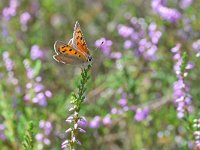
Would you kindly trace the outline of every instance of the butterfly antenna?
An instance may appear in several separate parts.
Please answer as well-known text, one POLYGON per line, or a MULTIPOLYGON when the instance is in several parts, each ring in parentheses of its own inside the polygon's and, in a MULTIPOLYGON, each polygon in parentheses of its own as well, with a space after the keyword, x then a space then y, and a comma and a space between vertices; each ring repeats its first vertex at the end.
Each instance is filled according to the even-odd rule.
POLYGON ((102 41, 100 45, 97 47, 96 47, 94 51, 98 50, 104 43, 104 41, 102 41))

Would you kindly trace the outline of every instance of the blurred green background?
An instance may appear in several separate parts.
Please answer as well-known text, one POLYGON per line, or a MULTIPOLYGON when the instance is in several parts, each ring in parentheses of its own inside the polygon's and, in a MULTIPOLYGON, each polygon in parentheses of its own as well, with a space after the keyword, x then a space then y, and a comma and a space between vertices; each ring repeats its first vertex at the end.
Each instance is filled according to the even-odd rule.
POLYGON ((67 43, 72 37, 75 22, 79 21, 86 41, 93 59, 90 79, 87 85, 86 100, 81 109, 80 114, 86 117, 88 123, 84 128, 88 133, 79 133, 78 137, 82 144, 75 149, 83 150, 89 149, 98 150, 142 150, 197 149, 194 144, 194 139, 192 131, 187 129, 188 124, 177 117, 177 112, 173 97, 173 85, 177 78, 173 68, 175 63, 171 50, 177 43, 181 44, 181 52, 186 51, 190 60, 194 64, 194 68, 190 70, 186 82, 192 98, 192 116, 198 118, 199 98, 199 85, 200 77, 198 52, 200 48, 194 44, 200 37, 200 16, 199 12, 200 6, 200 1, 194 0, 186 7, 182 5, 185 0, 165 0, 160 1, 130 0, 57 0, 1 0, 0 7, 0 35, 0 83, 0 150, 15 150, 22 149, 22 143, 28 122, 32 120, 34 124, 34 149, 55 150, 61 149, 61 144, 67 137, 65 130, 70 127, 65 121, 69 114, 71 92, 77 92, 77 86, 80 80, 81 67, 77 65, 65 65, 57 62, 51 57, 55 54, 53 45, 57 39, 67 43), (167 8, 177 9, 181 16, 176 20, 176 15, 167 10, 166 15, 161 12, 156 12, 152 4, 157 1, 167 8), (94 50, 98 44, 98 40, 103 38, 107 42, 95 52, 94 50), (142 41, 150 45, 143 52, 142 41), (166 18, 167 13, 172 16, 172 21, 166 18), (153 37, 158 41, 153 41, 153 37))

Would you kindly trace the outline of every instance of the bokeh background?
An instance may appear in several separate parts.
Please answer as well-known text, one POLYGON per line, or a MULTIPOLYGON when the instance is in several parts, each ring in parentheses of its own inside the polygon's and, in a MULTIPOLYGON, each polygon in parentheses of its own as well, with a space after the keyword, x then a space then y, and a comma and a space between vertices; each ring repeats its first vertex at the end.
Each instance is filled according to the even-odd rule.
POLYGON ((88 121, 81 126, 88 132, 77 134, 82 144, 75 149, 84 150, 88 149, 99 150, 142 150, 197 149, 198 138, 194 138, 193 130, 187 127, 192 125, 185 120, 192 118, 198 118, 199 104, 200 62, 199 58, 200 46, 200 0, 194 0, 113 0, 40 0, 1 0, 0 7, 0 105, 0 150, 14 150, 23 149, 22 143, 28 122, 33 120, 34 126, 34 149, 61 150, 61 144, 67 137, 65 130, 71 126, 64 121, 70 114, 69 110, 71 93, 77 91, 77 86, 80 80, 81 69, 79 65, 65 65, 57 62, 51 57, 55 54, 53 46, 56 40, 67 42, 71 39, 75 22, 79 21, 86 41, 93 59, 89 82, 87 84, 86 100, 82 106, 80 112, 88 121), (177 72, 181 71, 177 67, 183 51, 187 52, 188 62, 185 90, 188 94, 187 113, 181 112, 177 105, 176 96, 177 72), (101 41, 105 43, 97 50, 93 50, 100 45, 101 41))

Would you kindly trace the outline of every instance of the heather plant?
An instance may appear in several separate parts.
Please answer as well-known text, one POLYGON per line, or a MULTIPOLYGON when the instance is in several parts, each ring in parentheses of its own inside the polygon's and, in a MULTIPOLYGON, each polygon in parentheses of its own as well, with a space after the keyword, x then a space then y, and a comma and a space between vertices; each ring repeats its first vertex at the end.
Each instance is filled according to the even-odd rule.
POLYGON ((81 149, 108 150, 175 149, 179 150, 186 149, 200 149, 199 92, 200 36, 200 16, 199 12, 200 4, 199 0, 154 0, 146 1, 142 0, 132 1, 126 0, 104 1, 78 0, 71 1, 37 0, 2 0, 0 4, 0 134, 0 149, 5 150, 32 149, 34 150, 81 149), (79 65, 67 65, 56 62, 52 57, 54 53, 54 42, 60 40, 66 43, 72 38, 73 27, 77 20, 80 24, 88 47, 93 58, 92 67, 80 69, 79 65), (100 48, 97 50, 93 50, 95 46, 100 48))
POLYGON ((91 66, 91 64, 90 64, 86 67, 88 68, 83 68, 81 74, 81 78, 80 82, 78 86, 78 90, 77 94, 73 93, 70 102, 72 106, 69 109, 70 112, 72 112, 72 115, 68 116, 66 120, 67 123, 71 124, 71 127, 66 130, 67 135, 69 133, 70 133, 69 138, 63 142, 61 147, 64 148, 62 149, 69 148, 70 150, 74 150, 76 145, 77 144, 81 145, 81 143, 77 137, 78 132, 80 132, 85 133, 86 131, 80 127, 81 122, 86 122, 86 121, 85 117, 80 115, 79 112, 85 99, 86 84, 89 78, 88 71, 90 70, 91 66))
POLYGON ((33 148, 34 139, 33 126, 33 122, 29 122, 28 125, 28 127, 25 134, 23 144, 24 150, 32 150, 33 148))

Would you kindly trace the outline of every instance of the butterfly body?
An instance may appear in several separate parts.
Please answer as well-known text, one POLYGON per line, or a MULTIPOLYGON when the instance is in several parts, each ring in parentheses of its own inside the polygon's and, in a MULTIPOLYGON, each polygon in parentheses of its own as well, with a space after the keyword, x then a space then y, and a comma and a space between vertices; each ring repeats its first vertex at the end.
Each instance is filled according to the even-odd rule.
POLYGON ((57 54, 52 57, 57 61, 66 64, 82 64, 87 63, 91 61, 92 61, 92 57, 90 56, 89 49, 88 49, 82 33, 80 27, 79 23, 77 21, 74 28, 73 38, 66 44, 65 43, 60 41, 56 41, 54 45, 54 49, 56 53, 57 54))

